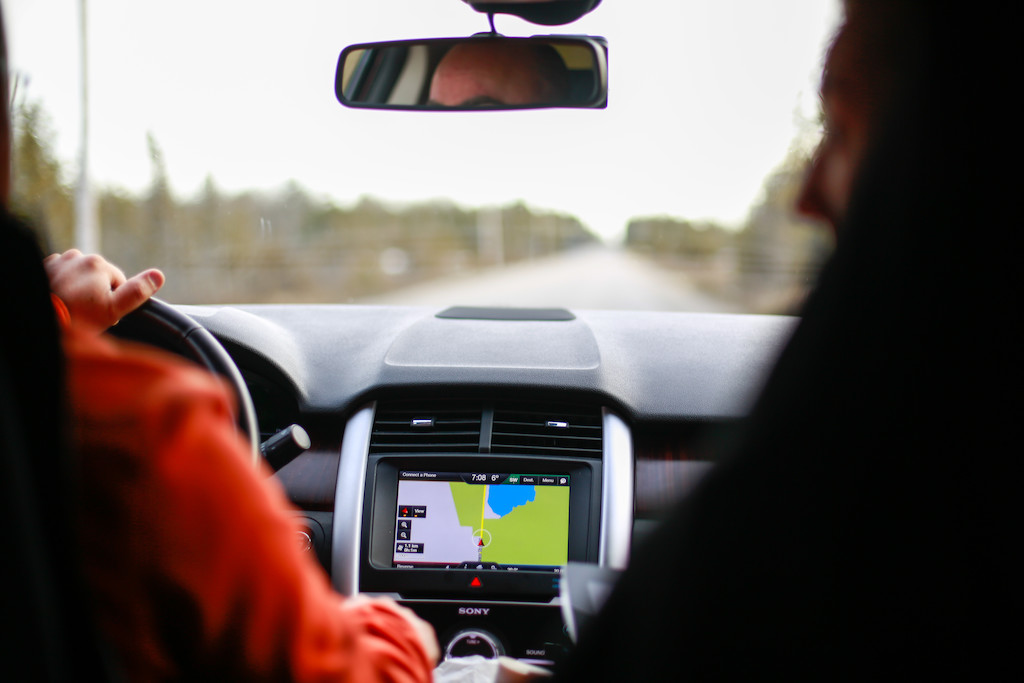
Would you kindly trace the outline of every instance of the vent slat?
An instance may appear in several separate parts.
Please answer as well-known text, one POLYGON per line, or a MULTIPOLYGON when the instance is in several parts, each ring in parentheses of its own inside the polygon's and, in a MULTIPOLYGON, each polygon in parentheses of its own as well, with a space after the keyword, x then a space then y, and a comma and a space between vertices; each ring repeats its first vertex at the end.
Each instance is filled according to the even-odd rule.
POLYGON ((585 437, 565 435, 512 433, 495 431, 493 435, 493 441, 499 442, 512 441, 518 441, 526 443, 541 441, 555 441, 569 443, 576 443, 581 445, 592 444, 600 445, 601 441, 600 437, 585 437))
POLYGON ((563 427, 552 427, 544 423, 511 422, 504 420, 497 420, 493 421, 495 425, 502 425, 511 430, 519 430, 560 429, 563 431, 572 431, 576 430, 581 431, 600 432, 602 426, 598 425, 582 425, 569 422, 567 426, 563 427))
POLYGON ((406 441, 382 439, 375 439, 372 444, 385 448, 404 448, 415 447, 421 445, 430 445, 441 446, 445 445, 456 446, 464 446, 469 445, 475 448, 478 446, 478 440, 471 441, 467 440, 451 440, 439 438, 430 440, 406 441))
POLYGON ((576 455, 574 456, 587 455, 592 456, 601 452, 600 449, 594 451, 568 447, 542 447, 532 446, 528 448, 522 448, 509 445, 495 445, 491 447, 492 453, 509 453, 539 455, 576 455))
MULTIPOLYGON (((383 426, 390 426, 409 425, 415 419, 420 419, 425 416, 419 416, 403 419, 381 419, 377 420, 377 424, 383 426)), ((468 417, 464 419, 456 419, 434 418, 435 423, 452 424, 479 424, 480 420, 479 416, 474 417, 468 417)))
POLYGON ((549 427, 546 425, 512 425, 495 422, 495 431, 503 431, 512 434, 575 434, 583 436, 589 436, 592 438, 601 438, 601 427, 549 427))
POLYGON ((421 438, 426 435, 437 434, 442 433, 449 436, 474 436, 479 437, 479 428, 474 431, 467 431, 461 430, 457 431, 439 430, 436 427, 432 429, 423 429, 407 431, 393 431, 389 430, 385 432, 377 432, 383 434, 385 433, 390 436, 416 439, 421 438))

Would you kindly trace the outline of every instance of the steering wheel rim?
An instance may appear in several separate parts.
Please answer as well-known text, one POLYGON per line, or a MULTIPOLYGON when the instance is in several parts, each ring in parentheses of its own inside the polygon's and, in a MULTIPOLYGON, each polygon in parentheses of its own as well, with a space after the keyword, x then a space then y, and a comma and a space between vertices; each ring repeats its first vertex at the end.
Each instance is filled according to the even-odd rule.
POLYGON ((218 340, 204 327, 166 302, 156 298, 152 298, 121 320, 111 331, 117 337, 151 344, 189 359, 226 380, 232 387, 237 397, 238 410, 234 420, 249 444, 254 464, 260 459, 260 436, 254 407, 248 389, 236 364, 218 340))

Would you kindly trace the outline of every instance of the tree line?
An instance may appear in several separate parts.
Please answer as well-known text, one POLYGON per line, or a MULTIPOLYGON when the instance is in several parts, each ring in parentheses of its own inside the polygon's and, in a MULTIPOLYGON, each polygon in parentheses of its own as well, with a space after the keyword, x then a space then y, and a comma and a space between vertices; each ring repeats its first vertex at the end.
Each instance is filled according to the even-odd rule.
MULTIPOLYGON (((348 208, 314 197, 293 181, 272 192, 225 193, 209 176, 197 196, 184 200, 174 197, 157 140, 148 138, 152 170, 151 184, 141 196, 105 187, 94 194, 104 256, 129 273, 157 265, 169 278, 161 295, 170 301, 193 303, 230 302, 345 302, 456 273, 544 256, 594 242, 598 239, 574 216, 533 209, 521 202, 493 208, 463 208, 451 202, 437 201, 395 206, 367 196, 348 208)), ((12 208, 39 229, 49 251, 63 251, 73 246, 74 198, 53 150, 45 112, 37 103, 19 102, 14 108, 14 136, 12 208)))
POLYGON ((694 283, 710 293, 738 304, 747 311, 762 313, 792 313, 797 310, 834 246, 832 236, 818 224, 795 216, 794 207, 810 157, 809 144, 795 145, 786 158, 765 180, 760 200, 755 203, 741 228, 733 229, 709 221, 691 221, 670 217, 642 217, 631 220, 627 226, 626 246, 671 268, 684 269, 694 283))
MULTIPOLYGON (((497 208, 466 208, 444 201, 395 206, 369 196, 346 208, 311 195, 293 180, 274 192, 225 193, 209 176, 196 196, 185 200, 174 197, 158 142, 150 135, 151 183, 143 194, 103 187, 95 195, 97 219, 102 229, 102 253, 129 273, 158 265, 169 277, 161 296, 181 303, 346 302, 453 274, 553 254, 597 241, 596 237, 574 216, 535 210, 521 202, 497 208)), ((639 217, 628 222, 625 245, 669 268, 681 269, 702 289, 754 312, 790 312, 798 305, 831 249, 829 238, 820 228, 794 218, 792 208, 808 157, 806 152, 794 151, 766 181, 763 194, 739 231, 712 223, 669 217, 639 217)), ((21 100, 14 107, 12 208, 40 229, 50 251, 62 251, 73 246, 74 199, 62 167, 49 143, 53 138, 41 105, 21 100)))

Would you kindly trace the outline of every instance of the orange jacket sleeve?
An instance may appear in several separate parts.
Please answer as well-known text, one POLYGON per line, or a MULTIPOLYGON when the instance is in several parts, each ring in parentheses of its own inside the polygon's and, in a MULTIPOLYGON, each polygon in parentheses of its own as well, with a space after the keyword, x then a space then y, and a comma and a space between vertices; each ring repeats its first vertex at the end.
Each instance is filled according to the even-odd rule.
POLYGON ((117 651, 129 680, 155 680, 169 677, 306 681, 336 680, 413 682, 430 680, 432 664, 411 625, 388 604, 347 601, 332 590, 321 567, 299 548, 287 501, 276 481, 253 468, 246 458, 246 447, 230 420, 228 395, 215 379, 170 356, 67 330, 65 343, 77 451, 80 455, 81 533, 86 578, 94 591, 101 628, 117 651))
POLYGON ((55 294, 51 293, 51 299, 58 322, 62 329, 67 329, 71 323, 70 313, 65 303, 55 294))

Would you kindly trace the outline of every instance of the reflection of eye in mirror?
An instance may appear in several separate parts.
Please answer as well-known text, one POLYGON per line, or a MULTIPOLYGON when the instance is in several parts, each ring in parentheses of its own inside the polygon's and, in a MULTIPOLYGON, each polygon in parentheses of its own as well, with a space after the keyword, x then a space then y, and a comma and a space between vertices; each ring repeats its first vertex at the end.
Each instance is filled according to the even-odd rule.
POLYGON ((336 78, 336 95, 345 106, 385 109, 427 109, 482 110, 557 107, 580 108, 601 108, 606 105, 607 83, 607 58, 603 41, 594 38, 564 37, 507 38, 489 36, 460 39, 438 39, 357 45, 347 48, 340 56, 336 78))

